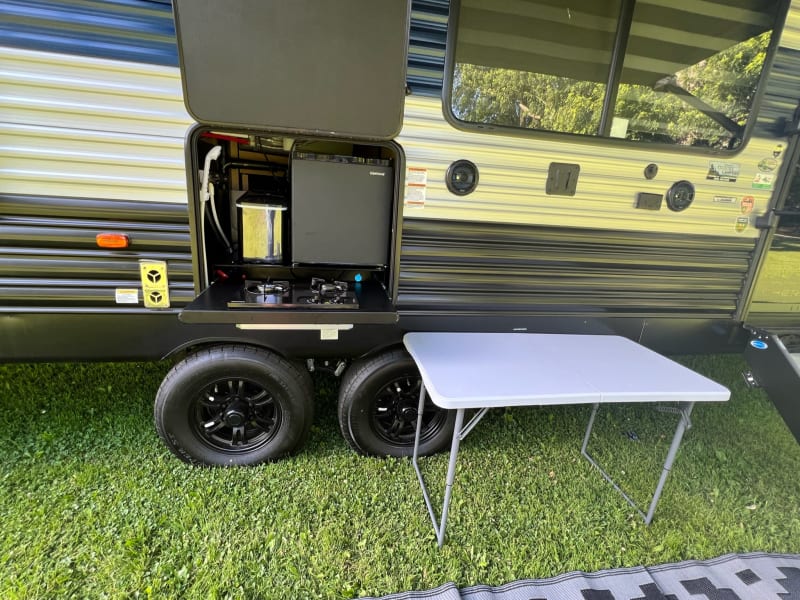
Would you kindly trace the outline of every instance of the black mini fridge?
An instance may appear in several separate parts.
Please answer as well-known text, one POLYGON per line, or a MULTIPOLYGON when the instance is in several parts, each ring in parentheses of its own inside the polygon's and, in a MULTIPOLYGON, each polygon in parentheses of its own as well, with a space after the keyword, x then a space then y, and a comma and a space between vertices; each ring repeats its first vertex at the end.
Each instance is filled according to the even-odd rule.
POLYGON ((375 267, 385 267, 389 258, 390 231, 388 227, 374 225, 390 223, 392 218, 393 170, 387 161, 313 154, 301 154, 292 160, 291 195, 291 252, 292 262, 300 265, 309 264, 375 267))

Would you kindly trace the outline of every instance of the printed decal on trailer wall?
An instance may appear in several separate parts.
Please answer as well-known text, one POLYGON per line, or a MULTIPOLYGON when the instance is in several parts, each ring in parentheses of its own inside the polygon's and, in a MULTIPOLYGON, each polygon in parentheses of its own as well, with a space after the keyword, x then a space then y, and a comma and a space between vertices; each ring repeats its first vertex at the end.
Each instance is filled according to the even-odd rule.
POLYGON ((734 163, 719 161, 709 161, 709 170, 705 179, 723 182, 734 183, 736 182, 740 172, 740 166, 738 163, 734 163))
POLYGON ((424 207, 426 201, 427 189, 428 172, 426 168, 414 167, 408 167, 406 174, 406 191, 404 200, 404 204, 407 206, 420 208, 424 207))

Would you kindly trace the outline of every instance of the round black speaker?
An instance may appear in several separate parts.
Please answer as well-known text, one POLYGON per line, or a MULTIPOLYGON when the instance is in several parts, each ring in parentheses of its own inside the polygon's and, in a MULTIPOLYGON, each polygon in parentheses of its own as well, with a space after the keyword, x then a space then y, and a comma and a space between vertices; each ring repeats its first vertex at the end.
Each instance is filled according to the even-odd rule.
POLYGON ((673 184, 666 193, 666 200, 668 208, 673 211, 678 212, 682 211, 689 207, 693 200, 695 195, 695 189, 692 183, 684 179, 673 184))
POLYGON ((479 180, 478 170, 474 163, 468 160, 463 159, 452 162, 446 173, 446 183, 448 190, 454 194, 462 196, 470 193, 475 190, 479 180))

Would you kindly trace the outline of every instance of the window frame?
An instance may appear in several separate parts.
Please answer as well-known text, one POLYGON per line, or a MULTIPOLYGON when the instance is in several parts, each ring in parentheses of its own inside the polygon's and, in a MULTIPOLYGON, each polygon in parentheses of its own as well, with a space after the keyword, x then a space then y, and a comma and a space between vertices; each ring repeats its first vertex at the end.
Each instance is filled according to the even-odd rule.
MULTIPOLYGON (((460 119, 453 113, 453 84, 455 68, 455 51, 458 39, 458 24, 462 0, 450 0, 449 6, 441 100, 444 119, 456 129, 471 132, 565 142, 592 144, 608 144, 639 149, 724 156, 735 156, 746 148, 758 120, 769 74, 772 70, 792 0, 780 0, 766 55, 758 80, 747 121, 742 132, 742 140, 738 147, 731 149, 619 138, 596 134, 584 134, 518 127, 510 125, 471 122, 460 119)), ((600 123, 605 131, 610 131, 614 107, 616 103, 625 56, 632 23, 636 0, 620 0, 620 10, 609 66, 601 113, 600 123)))

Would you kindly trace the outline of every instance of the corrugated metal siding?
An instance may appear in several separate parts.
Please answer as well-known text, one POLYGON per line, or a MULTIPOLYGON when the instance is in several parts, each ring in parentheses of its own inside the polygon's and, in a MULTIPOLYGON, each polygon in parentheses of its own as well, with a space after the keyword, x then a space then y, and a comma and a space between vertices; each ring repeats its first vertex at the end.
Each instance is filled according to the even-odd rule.
POLYGON ((413 94, 432 96, 439 96, 441 92, 444 64, 449 0, 414 0, 412 4, 412 17, 410 31, 408 70, 407 79, 413 94))
POLYGON ((754 134, 762 136, 772 134, 784 124, 790 122, 790 118, 800 99, 800 82, 798 81, 800 72, 800 50, 780 47, 775 57, 775 62, 766 89, 754 134))
POLYGON ((170 1, 142 0, 4 0, 0 4, 0 46, 13 47, 161 65, 174 66, 178 63, 170 1))
POLYGON ((186 202, 183 138, 191 121, 183 105, 170 3, 144 0, 6 0, 0 7, 0 192, 108 199, 186 202))
POLYGON ((36 307, 67 309, 92 307, 99 308, 132 309, 134 305, 116 305, 114 291, 118 288, 141 288, 139 277, 139 259, 167 260, 171 302, 174 307, 185 305, 194 297, 192 278, 190 243, 185 207, 177 204, 151 202, 147 204, 109 200, 72 199, 0 194, 0 311, 36 307), (95 235, 104 232, 122 232, 129 236, 131 243, 127 250, 112 251, 96 247, 95 235))
POLYGON ((788 13, 785 26, 781 36, 780 45, 789 49, 800 50, 800 7, 795 0, 788 13))
POLYGON ((0 192, 130 200, 186 202, 183 138, 191 122, 184 108, 178 71, 172 68, 0 47, 0 192))
POLYGON ((406 311, 516 311, 529 314, 628 316, 701 316, 729 318, 735 310, 758 234, 752 224, 744 233, 734 231, 741 197, 754 196, 756 204, 750 218, 765 211, 772 193, 751 188, 759 158, 770 157, 777 144, 788 141, 775 133, 779 119, 790 117, 798 100, 798 51, 800 11, 795 4, 782 39, 783 46, 777 56, 755 135, 743 152, 731 158, 669 150, 662 146, 637 148, 600 142, 581 144, 566 140, 528 139, 477 132, 458 132, 442 119, 440 102, 423 98, 407 98, 405 129, 401 135, 409 166, 428 169, 425 207, 406 206, 401 261, 399 307, 406 311), (687 178, 698 187, 694 205, 683 213, 633 210, 636 194, 641 191, 663 194, 672 182, 687 178), (458 158, 472 159, 481 170, 478 191, 467 197, 456 197, 446 190, 444 178, 447 165, 458 158), (575 162, 582 166, 576 197, 548 197, 544 192, 549 162, 575 162), (734 162, 742 168, 736 184, 706 181, 710 159, 734 162), (644 180, 643 169, 651 161, 660 167, 654 181, 644 180), (715 196, 736 198, 732 205, 714 201, 715 196))
POLYGON ((454 129, 443 117, 439 100, 410 96, 406 101, 406 119, 398 140, 405 149, 407 167, 428 170, 425 206, 406 205, 405 217, 442 220, 513 223, 631 231, 668 232, 681 235, 707 235, 756 238, 759 232, 751 225, 743 233, 736 230, 736 219, 741 216, 739 202, 745 195, 754 197, 753 218, 766 210, 772 192, 754 188, 752 184, 760 160, 771 155, 777 143, 787 144, 785 138, 770 137, 752 138, 744 150, 734 157, 727 158, 704 153, 680 151, 654 144, 632 145, 601 140, 581 141, 568 137, 531 138, 454 129), (689 209, 678 213, 664 207, 657 211, 634 209, 638 193, 645 192, 664 195, 672 183, 688 179, 696 188, 695 201, 689 209), (446 189, 445 176, 448 166, 457 159, 468 159, 476 164, 480 172, 479 184, 475 192, 466 196, 456 196, 446 189), (575 197, 545 194, 550 162, 573 163, 581 166, 575 197), (731 161, 740 166, 740 175, 735 182, 707 180, 711 160, 731 161), (646 180, 643 169, 652 162, 659 167, 656 179, 646 180), (715 201, 716 197, 734 197, 730 204, 715 201))
POLYGON ((194 298, 183 148, 184 135, 192 122, 184 109, 178 69, 171 65, 176 63, 170 6, 158 3, 130 0, 57 2, 5 2, 0 9, 5 25, 0 30, 0 169, 0 312, 58 311, 145 311, 141 291, 138 305, 116 304, 115 289, 139 289, 139 259, 167 260, 171 305, 177 309, 194 298), (94 236, 103 232, 124 232, 131 238, 131 247, 123 252, 98 249, 94 236))
POLYGON ((780 43, 767 84, 754 134, 760 136, 774 134, 777 127, 790 116, 800 100, 800 85, 798 81, 800 74, 800 6, 796 2, 789 10, 784 28, 780 37, 780 43))
MULTIPOLYGON (((16 44, 17 36, 0 38, 0 191, 7 193, 80 196, 110 199, 186 202, 183 142, 185 133, 192 122, 184 107, 178 69, 142 63, 87 58, 91 56, 126 58, 126 50, 146 43, 154 31, 161 31, 162 52, 176 56, 174 34, 168 3, 155 3, 142 0, 66 2, 47 1, 29 2, 16 1, 0 6, 0 13, 24 29, 33 23, 46 23, 49 36, 26 38, 28 44, 16 44), (117 32, 114 43, 102 44, 103 52, 96 52, 92 30, 86 22, 96 22, 117 32), (54 40, 63 37, 76 40, 77 47, 61 48, 54 40), (52 51, 64 48, 66 55, 52 51), (20 49, 14 45, 38 49, 20 49)), ((414 3, 408 80, 415 94, 439 94, 446 27, 446 0, 421 0, 414 3)), ((154 60, 149 62, 172 64, 173 60, 154 60)))
MULTIPOLYGON (((632 144, 608 140, 591 139, 582 141, 570 136, 526 137, 476 130, 458 131, 443 119, 440 101, 421 97, 407 97, 405 125, 399 140, 406 150, 408 167, 427 169, 428 182, 424 207, 408 205, 405 211, 407 217, 425 219, 513 223, 633 231, 669 232, 677 234, 726 236, 755 238, 759 235, 752 222, 743 233, 736 230, 736 220, 740 217, 739 202, 745 195, 755 198, 751 218, 766 211, 772 191, 752 188, 759 160, 771 156, 778 143, 786 144, 786 137, 776 134, 777 119, 790 117, 797 101, 798 67, 794 50, 783 49, 776 63, 776 74, 770 85, 756 133, 740 153, 723 155, 660 144, 632 144), (685 178, 696 185, 695 203, 685 212, 634 210, 638 192, 664 194, 672 183, 685 178), (444 180, 447 167, 457 159, 470 159, 480 168, 480 183, 474 194, 459 197, 447 192, 444 180), (548 167, 551 162, 578 163, 581 169, 576 197, 550 196, 544 193, 548 167), (711 160, 731 161, 741 168, 736 183, 712 181, 706 178, 711 160), (649 162, 659 166, 658 176, 651 181, 644 178, 643 171, 649 162), (714 202, 717 197, 734 198, 733 203, 714 202)), ((797 36, 800 6, 794 2, 784 37, 790 44, 797 36)))
POLYGON ((656 235, 631 232, 406 219, 404 225, 398 307, 402 311, 498 312, 503 311, 542 315, 587 315, 609 317, 703 316, 710 318, 728 318, 734 310, 753 246, 752 239, 704 236, 656 235))
MULTIPOLYGON (((178 59, 170 0, 11 0, 4 0, 0 5, 0 46, 11 47, 167 66, 178 66, 178 59)), ((413 0, 408 71, 408 81, 414 94, 436 95, 440 93, 443 68, 448 0, 413 0)))
MULTIPOLYGON (((413 3, 409 80, 414 95, 407 99, 406 124, 401 137, 409 165, 429 169, 425 208, 407 208, 401 271, 401 307, 474 310, 504 303, 509 310, 579 313, 660 314, 730 315, 756 234, 752 227, 742 234, 734 231, 739 206, 714 203, 714 195, 756 197, 754 216, 765 209, 770 194, 749 187, 758 159, 770 155, 777 138, 754 139, 734 160, 743 166, 736 185, 704 181, 711 155, 665 152, 663 146, 631 152, 631 147, 516 138, 456 131, 443 120, 439 100, 423 97, 440 92, 446 30, 447 0, 418 0, 413 3), (639 211, 631 209, 637 191, 661 193, 678 179, 689 179, 699 186, 695 204, 685 213, 639 211), (450 161, 468 157, 481 168, 481 183, 477 193, 460 199, 448 193, 443 176, 450 161), (543 189, 550 161, 580 162, 581 177, 575 198, 546 196, 543 189), (648 183, 641 172, 650 161, 659 164, 659 177, 648 183)), ((155 206, 174 201, 185 227, 185 194, 183 134, 191 122, 183 109, 178 71, 174 68, 91 58, 94 45, 88 42, 82 56, 48 53, 16 48, 0 48, 0 190, 7 202, 0 209, 6 238, 0 237, 1 274, 16 292, 2 302, 30 303, 35 288, 47 305, 100 306, 108 302, 113 286, 133 275, 132 264, 115 256, 99 257, 85 242, 94 236, 90 209, 66 202, 56 213, 4 213, 9 203, 19 206, 20 194, 35 194, 41 200, 58 196, 96 198, 110 221, 139 230, 129 216, 108 216, 109 207, 145 200, 155 206), (51 270, 50 281, 86 281, 90 292, 66 292, 67 299, 45 301, 44 276, 36 289, 27 267, 51 270), (48 242, 61 236, 70 247, 67 254, 48 242), (48 230, 47 219, 57 218, 67 231, 48 230), (30 233, 36 244, 23 242, 30 233)), ((141 256, 167 256, 174 281, 181 281, 188 264, 188 238, 167 249, 181 229, 176 221, 174 232, 140 229, 149 244, 141 256), (159 247, 157 232, 172 240, 159 247)), ((63 13, 49 36, 92 40, 91 32, 63 13)), ((49 5, 65 11, 90 8, 96 1, 30 3, 16 1, 0 9, 21 10, 49 5)), ((141 0, 104 2, 105 7, 151 9, 162 18, 166 11, 141 0)), ((54 48, 47 35, 42 35, 36 48, 54 48)), ((785 100, 776 101, 775 114, 785 111, 785 100)), ((169 212, 147 216, 156 224, 169 212)), ((116 39, 124 49, 127 33, 116 39)), ((21 45, 6 36, 4 44, 21 45)))
MULTIPOLYGON (((138 0, 13 1, 0 4, 0 268, 0 310, 97 310, 113 306, 115 310, 132 310, 114 303, 114 289, 138 287, 138 259, 168 259, 173 307, 182 305, 193 297, 186 203, 183 139, 192 122, 183 104, 171 13, 169 3, 138 0), (111 230, 127 232, 134 242, 130 252, 107 252, 96 249, 94 235, 111 230)), ((408 77, 414 93, 439 93, 444 52, 446 0, 415 1, 408 77)))

